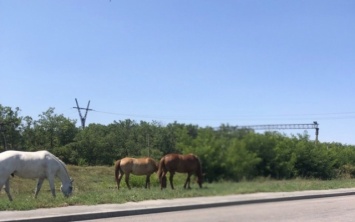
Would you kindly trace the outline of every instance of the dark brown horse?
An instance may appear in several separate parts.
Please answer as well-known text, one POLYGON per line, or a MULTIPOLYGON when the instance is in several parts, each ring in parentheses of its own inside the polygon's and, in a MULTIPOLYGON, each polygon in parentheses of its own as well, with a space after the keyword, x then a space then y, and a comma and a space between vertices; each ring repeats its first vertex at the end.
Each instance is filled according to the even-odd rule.
POLYGON ((131 189, 130 185, 129 184, 129 177, 131 173, 135 175, 146 175, 146 181, 145 188, 150 188, 150 178, 151 174, 152 174, 158 170, 158 165, 156 161, 151 158, 147 157, 148 158, 137 158, 139 159, 127 157, 116 161, 115 166, 115 177, 117 184, 117 188, 119 189, 120 182, 124 174, 125 174, 125 181, 128 188, 131 189))
POLYGON ((172 189, 174 189, 173 183, 173 179, 175 172, 182 173, 188 173, 187 178, 184 187, 190 189, 190 178, 192 174, 197 175, 197 182, 202 189, 202 173, 201 164, 199 159, 196 155, 192 154, 185 155, 177 154, 168 154, 160 159, 158 173, 161 189, 166 188, 166 174, 170 171, 170 175, 169 179, 170 183, 172 189))

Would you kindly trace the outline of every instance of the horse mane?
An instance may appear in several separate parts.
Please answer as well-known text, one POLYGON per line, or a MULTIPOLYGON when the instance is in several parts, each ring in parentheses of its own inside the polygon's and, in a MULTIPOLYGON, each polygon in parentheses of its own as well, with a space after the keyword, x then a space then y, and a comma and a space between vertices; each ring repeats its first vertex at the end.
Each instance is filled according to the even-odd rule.
POLYGON ((64 171, 70 180, 70 177, 65 164, 63 161, 53 154, 48 151, 47 152, 52 156, 50 157, 54 158, 60 165, 62 169, 63 167, 64 171))

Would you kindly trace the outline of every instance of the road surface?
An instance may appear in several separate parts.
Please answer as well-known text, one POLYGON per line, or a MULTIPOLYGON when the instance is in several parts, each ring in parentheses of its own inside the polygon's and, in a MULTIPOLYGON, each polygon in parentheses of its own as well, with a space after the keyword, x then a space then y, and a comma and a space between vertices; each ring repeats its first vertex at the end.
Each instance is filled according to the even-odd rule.
POLYGON ((177 222, 194 222, 198 221, 211 222, 236 221, 240 222, 247 221, 247 222, 260 221, 266 222, 283 221, 291 222, 298 221, 306 221, 310 222, 321 221, 339 221, 346 222, 355 221, 355 196, 342 196, 340 197, 335 197, 311 199, 287 201, 263 203, 240 205, 225 207, 209 208, 194 210, 169 212, 165 213, 150 214, 112 218, 108 218, 96 220, 89 220, 87 221, 106 222, 111 222, 115 221, 124 222, 177 222))

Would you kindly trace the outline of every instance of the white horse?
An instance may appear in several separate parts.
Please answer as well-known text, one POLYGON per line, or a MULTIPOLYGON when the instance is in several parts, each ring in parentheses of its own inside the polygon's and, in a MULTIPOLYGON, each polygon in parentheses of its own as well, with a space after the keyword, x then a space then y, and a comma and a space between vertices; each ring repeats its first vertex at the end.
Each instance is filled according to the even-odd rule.
POLYGON ((62 181, 61 190, 66 197, 70 196, 72 192, 72 184, 73 180, 70 178, 65 165, 61 160, 49 152, 47 151, 28 152, 16 151, 5 151, 0 154, 0 192, 4 184, 6 193, 10 201, 13 201, 10 193, 9 180, 11 175, 13 176, 15 175, 23 178, 34 179, 38 179, 37 186, 35 192, 35 197, 36 199, 43 183, 44 179, 48 178, 50 187, 53 197, 55 197, 55 188, 54 181, 56 176, 62 181))

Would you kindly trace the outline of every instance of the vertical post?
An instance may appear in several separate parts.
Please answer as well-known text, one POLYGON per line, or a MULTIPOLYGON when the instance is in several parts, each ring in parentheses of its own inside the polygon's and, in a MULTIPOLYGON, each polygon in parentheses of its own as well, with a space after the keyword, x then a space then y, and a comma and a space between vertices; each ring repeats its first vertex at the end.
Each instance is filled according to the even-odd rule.
POLYGON ((3 142, 4 150, 6 151, 7 150, 7 146, 6 139, 4 132, 1 132, 3 138, 3 142))
POLYGON ((83 128, 85 127, 85 123, 88 111, 89 110, 90 100, 89 100, 86 110, 85 115, 83 119, 84 124, 82 125, 84 125, 83 128))
POLYGON ((147 134, 146 137, 148 149, 148 157, 150 157, 150 149, 149 138, 149 134, 147 134))
POLYGON ((7 146, 5 134, 4 131, 5 133, 5 123, 1 122, 0 125, 0 131, 2 135, 4 149, 5 151, 7 150, 7 146))
POLYGON ((315 142, 317 145, 318 141, 319 129, 317 121, 314 121, 313 123, 315 127, 315 131, 316 129, 315 133, 316 139, 315 137, 315 142))

